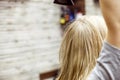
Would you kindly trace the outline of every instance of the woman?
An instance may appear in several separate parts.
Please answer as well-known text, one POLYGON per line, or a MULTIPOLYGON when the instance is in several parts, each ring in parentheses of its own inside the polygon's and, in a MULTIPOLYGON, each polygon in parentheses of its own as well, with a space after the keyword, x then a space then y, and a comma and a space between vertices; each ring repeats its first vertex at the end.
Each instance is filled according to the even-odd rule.
POLYGON ((96 63, 96 59, 98 58, 102 45, 103 41, 105 38, 107 31, 106 26, 103 19, 100 17, 93 16, 91 17, 87 17, 83 16, 85 17, 81 17, 81 19, 76 20, 68 26, 65 32, 65 33, 61 46, 60 51, 60 55, 61 69, 58 77, 57 80, 86 80, 88 76, 94 67, 96 63))
POLYGON ((102 48, 102 52, 101 50, 100 56, 97 61, 97 63, 95 67, 92 72, 88 78, 88 80, 120 80, 120 0, 100 0, 100 4, 102 11, 104 17, 107 24, 108 32, 108 34, 105 42, 104 43, 103 47, 102 48))

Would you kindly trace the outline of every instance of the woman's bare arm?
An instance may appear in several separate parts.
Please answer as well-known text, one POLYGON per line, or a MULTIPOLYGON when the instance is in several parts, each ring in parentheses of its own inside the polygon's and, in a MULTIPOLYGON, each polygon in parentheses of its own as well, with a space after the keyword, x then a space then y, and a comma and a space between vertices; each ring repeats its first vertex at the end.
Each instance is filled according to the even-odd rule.
POLYGON ((120 0, 100 0, 100 3, 103 15, 107 24, 108 28, 108 32, 107 41, 111 44, 119 48, 120 48, 120 0))

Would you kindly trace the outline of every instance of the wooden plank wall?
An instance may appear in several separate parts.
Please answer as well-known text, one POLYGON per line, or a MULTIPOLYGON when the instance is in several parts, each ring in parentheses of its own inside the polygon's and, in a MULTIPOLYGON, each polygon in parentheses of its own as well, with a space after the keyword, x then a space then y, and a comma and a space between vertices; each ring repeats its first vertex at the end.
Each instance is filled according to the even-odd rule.
POLYGON ((52 0, 30 0, 22 4, 19 2, 13 3, 15 2, 8 2, 3 0, 1 1, 0 2, 0 80, 39 80, 39 73, 41 73, 45 71, 49 71, 51 69, 57 68, 58 64, 58 50, 60 45, 61 39, 61 32, 59 26, 59 14, 60 14, 58 6, 52 4, 52 0))

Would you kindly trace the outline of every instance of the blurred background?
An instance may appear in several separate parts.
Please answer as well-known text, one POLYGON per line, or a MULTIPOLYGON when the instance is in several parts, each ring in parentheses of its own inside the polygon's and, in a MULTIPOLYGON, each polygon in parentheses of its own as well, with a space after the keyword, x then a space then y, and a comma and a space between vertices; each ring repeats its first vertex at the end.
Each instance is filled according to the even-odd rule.
MULTIPOLYGON (((53 5, 53 0, 0 0, 0 80, 41 80, 45 80, 41 78, 45 78, 50 77, 56 74, 59 69, 59 49, 62 38, 66 23, 67 23, 82 16, 83 15, 101 15, 101 13, 99 7, 98 0, 80 0, 80 4, 78 7, 74 8, 71 6, 65 6, 54 4, 53 5)), ((54 80, 52 79, 54 78, 50 79, 49 80, 54 80)))

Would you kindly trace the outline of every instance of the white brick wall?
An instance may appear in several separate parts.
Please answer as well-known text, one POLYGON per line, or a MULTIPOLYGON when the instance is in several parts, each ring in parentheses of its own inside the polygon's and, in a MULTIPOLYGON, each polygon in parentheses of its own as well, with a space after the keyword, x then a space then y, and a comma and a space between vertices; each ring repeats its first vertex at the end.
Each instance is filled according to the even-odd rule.
MULTIPOLYGON (((61 39, 61 33, 59 27, 59 18, 60 14, 59 7, 51 3, 54 1, 50 0, 28 0, 24 3, 22 4, 19 2, 15 3, 13 2, 9 2, 8 4, 7 0, 5 1, 0 1, 0 80, 39 80, 38 75, 38 74, 51 69, 58 67, 58 51, 61 39)), ((96 8, 93 2, 93 0, 86 0, 86 9, 87 15, 91 15, 95 14, 97 15, 101 14, 99 10, 99 8, 96 8)))
POLYGON ((85 0, 86 2, 86 14, 89 15, 101 15, 101 13, 99 5, 96 5, 94 4, 94 0, 85 0))
POLYGON ((58 24, 59 16, 59 7, 54 5, 53 5, 51 0, 29 0, 29 1, 22 4, 19 2, 16 3, 12 2, 8 3, 7 1, 0 1, 0 80, 39 80, 38 75, 40 73, 44 71, 48 70, 52 68, 56 68, 58 64, 58 51, 61 39, 61 36, 58 24))

